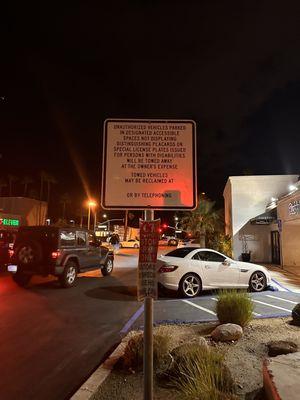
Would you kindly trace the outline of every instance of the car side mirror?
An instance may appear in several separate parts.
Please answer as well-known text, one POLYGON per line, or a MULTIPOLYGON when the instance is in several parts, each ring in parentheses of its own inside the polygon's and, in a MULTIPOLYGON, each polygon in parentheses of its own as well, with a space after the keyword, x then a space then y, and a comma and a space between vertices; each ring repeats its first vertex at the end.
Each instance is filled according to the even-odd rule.
POLYGON ((230 266, 231 264, 230 260, 229 259, 225 259, 222 264, 225 266, 230 266))

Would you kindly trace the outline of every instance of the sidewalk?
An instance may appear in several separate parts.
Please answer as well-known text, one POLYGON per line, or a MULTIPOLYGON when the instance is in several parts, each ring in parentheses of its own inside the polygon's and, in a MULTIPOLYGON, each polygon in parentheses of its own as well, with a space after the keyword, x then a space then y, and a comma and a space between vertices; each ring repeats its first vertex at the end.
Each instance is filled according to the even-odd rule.
POLYGON ((275 288, 276 286, 279 290, 286 291, 290 291, 300 293, 300 267, 292 266, 283 268, 277 265, 265 264, 264 266, 270 271, 275 288))

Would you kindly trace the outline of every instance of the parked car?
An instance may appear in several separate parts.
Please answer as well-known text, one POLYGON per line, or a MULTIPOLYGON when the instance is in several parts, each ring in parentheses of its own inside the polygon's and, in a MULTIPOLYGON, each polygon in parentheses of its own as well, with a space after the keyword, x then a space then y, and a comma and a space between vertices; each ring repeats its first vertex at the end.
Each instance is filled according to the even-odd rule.
POLYGON ((80 228, 62 228, 47 226, 32 226, 20 228, 14 244, 12 257, 8 266, 8 270, 13 273, 13 279, 21 286, 27 285, 33 275, 53 275, 58 277, 60 282, 63 287, 70 287, 75 284, 78 273, 99 268, 104 276, 112 274, 114 255, 107 248, 100 245, 94 234, 80 228))
POLYGON ((113 253, 114 252, 114 248, 111 243, 105 241, 101 241, 101 246, 106 247, 109 251, 113 253))
POLYGON ((130 239, 127 241, 121 241, 120 243, 120 247, 123 248, 136 248, 136 249, 140 247, 140 244, 138 240, 136 239, 130 239))
POLYGON ((271 277, 267 269, 262 266, 245 262, 236 261, 216 251, 209 249, 190 247, 186 247, 173 250, 165 255, 161 255, 157 260, 158 278, 160 285, 168 289, 178 291, 185 297, 194 297, 199 295, 202 291, 207 290, 223 288, 250 288, 251 291, 260 292, 271 284, 271 277))
POLYGON ((159 241, 159 245, 160 245, 177 246, 179 241, 176 237, 170 236, 166 236, 162 237, 159 241))
POLYGON ((199 240, 200 239, 196 239, 186 238, 187 239, 180 240, 178 241, 177 248, 188 247, 200 247, 199 240))

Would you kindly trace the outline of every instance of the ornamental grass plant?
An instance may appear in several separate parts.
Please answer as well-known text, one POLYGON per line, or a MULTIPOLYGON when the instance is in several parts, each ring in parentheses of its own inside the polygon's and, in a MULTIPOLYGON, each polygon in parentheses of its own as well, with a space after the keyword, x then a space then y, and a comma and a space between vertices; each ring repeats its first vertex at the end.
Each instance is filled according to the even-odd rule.
POLYGON ((187 354, 180 359, 176 366, 176 373, 173 377, 170 383, 176 390, 180 392, 181 399, 188 400, 232 400, 237 399, 234 393, 234 383, 227 368, 225 367, 222 354, 214 349, 201 346, 195 346, 190 354, 187 354))
MULTIPOLYGON (((142 332, 138 333, 134 333, 128 342, 125 349, 124 354, 121 359, 121 365, 122 369, 126 369, 141 370, 143 365, 143 333, 142 332)), ((162 328, 158 327, 154 332, 153 337, 153 358, 154 366, 157 367, 159 363, 161 363, 169 353, 170 349, 171 338, 170 334, 167 329, 162 328)))
POLYGON ((253 311, 254 307, 253 302, 251 298, 248 293, 244 291, 230 290, 221 290, 218 295, 218 299, 216 305, 216 310, 217 316, 221 324, 230 323, 237 324, 243 327, 247 325, 251 321, 253 317, 253 311))

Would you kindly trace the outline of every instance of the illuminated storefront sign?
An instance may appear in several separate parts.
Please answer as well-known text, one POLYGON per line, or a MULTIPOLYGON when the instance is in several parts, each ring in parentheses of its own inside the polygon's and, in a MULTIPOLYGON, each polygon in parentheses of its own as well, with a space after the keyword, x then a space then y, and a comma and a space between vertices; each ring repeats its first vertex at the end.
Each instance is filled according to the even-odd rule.
POLYGON ((0 226, 5 226, 18 227, 20 225, 20 221, 17 219, 4 218, 0 218, 0 226))
POLYGON ((295 215, 300 215, 300 199, 298 199, 293 201, 288 204, 288 211, 290 216, 295 215))

